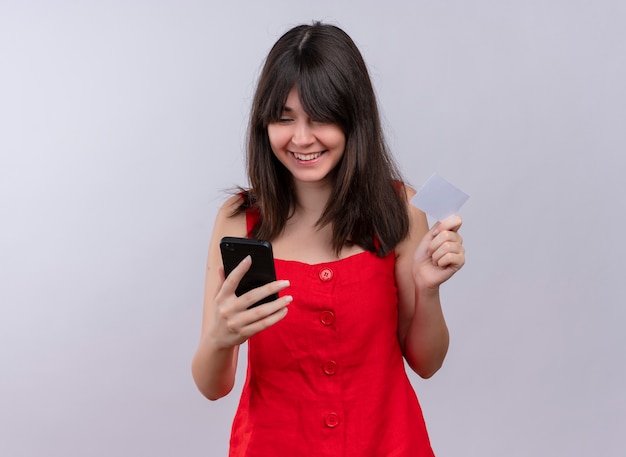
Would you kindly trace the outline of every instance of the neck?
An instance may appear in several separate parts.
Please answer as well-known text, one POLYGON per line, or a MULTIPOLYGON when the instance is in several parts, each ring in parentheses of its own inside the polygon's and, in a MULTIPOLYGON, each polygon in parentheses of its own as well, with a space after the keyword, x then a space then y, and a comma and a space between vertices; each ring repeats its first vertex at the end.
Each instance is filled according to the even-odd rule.
POLYGON ((297 202, 296 212, 306 219, 317 221, 321 216, 331 196, 332 188, 330 184, 322 182, 309 183, 297 182, 295 186, 297 202))

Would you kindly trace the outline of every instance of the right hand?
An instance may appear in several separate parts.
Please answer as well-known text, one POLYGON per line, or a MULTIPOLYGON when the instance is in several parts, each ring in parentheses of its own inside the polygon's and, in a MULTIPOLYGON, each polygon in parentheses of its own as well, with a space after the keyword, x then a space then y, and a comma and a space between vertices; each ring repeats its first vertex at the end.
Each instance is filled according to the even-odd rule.
POLYGON ((235 291, 240 281, 251 266, 251 258, 247 255, 226 279, 222 266, 219 271, 220 280, 214 306, 214 314, 208 331, 218 348, 226 348, 240 345, 253 335, 273 325, 284 318, 287 313, 287 305, 293 300, 290 295, 283 296, 273 301, 248 309, 251 305, 272 294, 280 291, 289 286, 289 281, 283 280, 274 281, 254 289, 238 297, 236 296, 235 291))

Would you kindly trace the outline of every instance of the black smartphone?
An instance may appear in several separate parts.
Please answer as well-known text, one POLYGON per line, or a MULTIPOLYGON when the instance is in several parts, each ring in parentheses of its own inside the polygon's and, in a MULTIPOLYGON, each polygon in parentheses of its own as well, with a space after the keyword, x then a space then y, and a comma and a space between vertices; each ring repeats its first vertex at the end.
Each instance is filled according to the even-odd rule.
MULTIPOLYGON (((242 278, 235 292, 236 296, 241 296, 248 291, 268 283, 276 280, 272 247, 268 241, 254 239, 233 237, 223 237, 220 242, 220 248, 224 269, 227 277, 232 271, 246 256, 250 255, 252 260, 250 268, 242 278)), ((249 308, 278 299, 278 293, 277 292, 253 304, 249 308)))

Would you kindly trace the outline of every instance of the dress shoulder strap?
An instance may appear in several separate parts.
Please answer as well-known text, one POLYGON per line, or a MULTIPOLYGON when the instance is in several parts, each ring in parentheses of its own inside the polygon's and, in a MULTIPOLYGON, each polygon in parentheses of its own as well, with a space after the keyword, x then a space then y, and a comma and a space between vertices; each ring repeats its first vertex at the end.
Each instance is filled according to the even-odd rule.
POLYGON ((251 239, 251 234, 254 228, 260 220, 260 213, 258 207, 251 205, 248 192, 240 192, 239 194, 243 201, 243 206, 245 207, 246 221, 246 225, 247 237, 251 239))

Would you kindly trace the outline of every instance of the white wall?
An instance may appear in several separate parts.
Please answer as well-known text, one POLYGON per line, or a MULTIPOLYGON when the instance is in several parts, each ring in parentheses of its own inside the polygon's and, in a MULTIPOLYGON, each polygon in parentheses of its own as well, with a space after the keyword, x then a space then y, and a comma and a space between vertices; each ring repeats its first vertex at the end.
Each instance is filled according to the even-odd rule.
POLYGON ((189 368, 199 331, 205 258, 212 222, 225 188, 244 183, 243 140, 250 99, 262 60, 274 41, 289 27, 318 18, 340 25, 355 39, 371 68, 391 144, 409 180, 417 187, 435 170, 472 195, 462 214, 469 263, 444 289, 445 309, 453 339, 445 367, 428 382, 413 377, 438 456, 623 456, 626 409, 624 238, 624 146, 626 142, 626 4, 620 0, 440 1, 315 1, 216 2, 187 0, 137 1, 0 1, 0 456, 224 456, 238 391, 214 404, 204 400, 194 387, 189 368))

